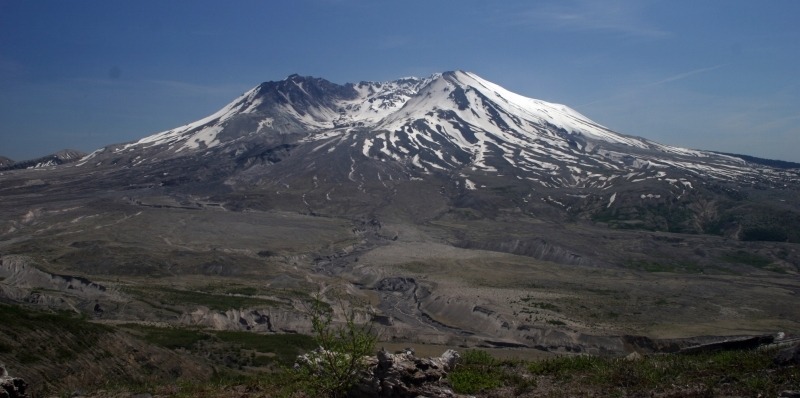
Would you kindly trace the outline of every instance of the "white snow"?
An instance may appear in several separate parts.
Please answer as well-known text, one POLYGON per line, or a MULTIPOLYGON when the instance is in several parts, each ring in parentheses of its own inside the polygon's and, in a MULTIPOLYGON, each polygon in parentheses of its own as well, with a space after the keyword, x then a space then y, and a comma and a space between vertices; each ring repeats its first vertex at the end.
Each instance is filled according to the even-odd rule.
POLYGON ((616 192, 611 195, 609 202, 607 206, 607 208, 611 208, 610 207, 614 202, 616 198, 617 193, 616 192))

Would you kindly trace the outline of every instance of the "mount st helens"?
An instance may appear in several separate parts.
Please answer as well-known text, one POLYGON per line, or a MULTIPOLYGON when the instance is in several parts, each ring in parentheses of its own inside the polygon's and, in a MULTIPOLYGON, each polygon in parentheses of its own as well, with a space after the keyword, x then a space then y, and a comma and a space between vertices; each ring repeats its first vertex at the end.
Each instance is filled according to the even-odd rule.
POLYGON ((101 323, 138 322, 272 333, 309 331, 301 309, 310 292, 366 303, 386 342, 493 347, 543 353, 556 352, 624 353, 632 350, 631 335, 655 338, 797 332, 800 217, 798 168, 773 168, 754 158, 673 147, 609 130, 566 106, 523 97, 467 72, 457 71, 416 78, 339 85, 323 79, 293 75, 284 80, 259 84, 210 117, 130 143, 108 146, 67 164, 3 170, 0 176, 0 292, 5 300, 27 306, 80 312, 101 323))

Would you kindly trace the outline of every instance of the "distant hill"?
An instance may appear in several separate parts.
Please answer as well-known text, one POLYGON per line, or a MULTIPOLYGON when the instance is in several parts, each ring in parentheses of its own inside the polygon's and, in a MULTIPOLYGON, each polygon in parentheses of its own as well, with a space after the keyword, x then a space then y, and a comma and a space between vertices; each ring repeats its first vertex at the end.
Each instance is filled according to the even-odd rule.
POLYGON ((752 156, 746 155, 729 153, 721 152, 715 152, 721 154, 736 157, 744 160, 748 162, 753 163, 764 165, 775 168, 782 169, 800 169, 800 163, 778 160, 760 158, 752 156))
POLYGON ((34 168, 53 166, 76 161, 87 155, 83 152, 69 149, 64 149, 53 154, 30 160, 15 162, 12 160, 4 157, 0 157, 0 170, 9 170, 34 168))

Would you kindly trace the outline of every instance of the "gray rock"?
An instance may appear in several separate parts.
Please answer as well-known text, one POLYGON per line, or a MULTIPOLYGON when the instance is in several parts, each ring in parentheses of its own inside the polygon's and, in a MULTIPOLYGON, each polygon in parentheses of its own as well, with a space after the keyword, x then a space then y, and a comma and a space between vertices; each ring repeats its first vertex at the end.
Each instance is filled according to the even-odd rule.
POLYGON ((353 398, 382 397, 402 398, 423 396, 428 397, 456 397, 446 381, 447 373, 454 368, 460 357, 456 351, 448 350, 441 356, 437 358, 417 358, 407 350, 398 354, 393 354, 381 349, 374 358, 368 358, 370 365, 362 380, 348 395, 353 398))
POLYGON ((774 363, 781 366, 800 365, 800 342, 791 347, 785 349, 778 352, 774 358, 774 363))

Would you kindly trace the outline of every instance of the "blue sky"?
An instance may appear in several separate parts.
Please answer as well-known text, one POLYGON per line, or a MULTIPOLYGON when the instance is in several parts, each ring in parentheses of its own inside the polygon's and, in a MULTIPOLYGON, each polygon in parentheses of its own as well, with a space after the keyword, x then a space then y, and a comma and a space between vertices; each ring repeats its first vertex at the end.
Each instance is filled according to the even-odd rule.
POLYGON ((130 141, 205 117, 259 82, 282 79, 293 73, 322 77, 337 83, 371 80, 381 81, 458 69, 470 71, 522 95, 567 105, 615 131, 684 147, 716 150, 800 162, 800 0, 774 0, 763 2, 731 0, 707 1, 665 0, 444 1, 316 0, 272 1, 128 1, 114 0, 34 1, 0 0, 0 154, 19 161, 66 148, 90 151, 109 144, 130 141))

